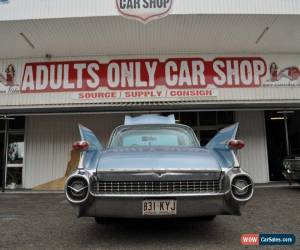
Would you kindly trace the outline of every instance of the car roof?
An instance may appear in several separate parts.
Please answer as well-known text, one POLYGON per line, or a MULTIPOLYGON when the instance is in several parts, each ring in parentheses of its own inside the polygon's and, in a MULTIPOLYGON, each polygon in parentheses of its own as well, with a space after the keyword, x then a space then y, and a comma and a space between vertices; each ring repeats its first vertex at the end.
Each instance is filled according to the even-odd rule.
POLYGON ((137 124, 135 125, 121 125, 115 128, 114 130, 118 130, 124 128, 135 128, 152 127, 174 127, 185 128, 192 129, 188 126, 183 124, 137 124))

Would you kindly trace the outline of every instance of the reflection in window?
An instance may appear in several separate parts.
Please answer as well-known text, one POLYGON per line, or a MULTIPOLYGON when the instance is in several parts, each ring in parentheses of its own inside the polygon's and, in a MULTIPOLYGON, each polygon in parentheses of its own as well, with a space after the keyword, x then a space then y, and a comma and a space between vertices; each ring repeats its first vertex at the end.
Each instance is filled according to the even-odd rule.
POLYGON ((24 152, 24 135, 20 134, 12 134, 10 135, 9 136, 8 148, 7 155, 7 164, 23 164, 24 152))

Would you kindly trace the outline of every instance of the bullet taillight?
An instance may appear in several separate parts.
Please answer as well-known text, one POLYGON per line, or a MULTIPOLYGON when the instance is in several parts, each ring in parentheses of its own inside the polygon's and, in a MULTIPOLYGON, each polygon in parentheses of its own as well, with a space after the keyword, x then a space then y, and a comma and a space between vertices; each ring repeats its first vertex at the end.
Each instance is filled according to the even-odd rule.
POLYGON ((89 147, 89 143, 88 142, 83 140, 84 141, 78 141, 74 142, 72 146, 74 150, 83 151, 87 151, 89 147))
POLYGON ((245 142, 242 140, 230 140, 228 143, 228 147, 232 150, 239 150, 245 147, 245 142))

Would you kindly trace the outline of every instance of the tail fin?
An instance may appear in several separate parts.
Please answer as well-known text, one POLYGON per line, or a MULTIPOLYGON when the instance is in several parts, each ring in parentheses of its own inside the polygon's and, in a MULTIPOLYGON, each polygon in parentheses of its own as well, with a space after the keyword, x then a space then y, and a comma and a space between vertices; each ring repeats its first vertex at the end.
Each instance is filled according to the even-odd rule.
POLYGON ((228 148, 228 141, 232 139, 235 139, 239 125, 239 123, 236 123, 219 131, 209 142, 206 146, 206 148, 210 150, 213 154, 215 154, 222 166, 223 167, 227 167, 238 166, 239 164, 237 160, 236 156, 232 150, 228 148))
POLYGON ((79 129, 81 137, 81 140, 84 140, 88 142, 89 144, 89 151, 93 151, 96 150, 101 151, 103 150, 103 146, 99 141, 92 131, 89 129, 80 124, 79 125, 79 129))
POLYGON ((235 139, 239 124, 240 123, 236 123, 219 131, 209 142, 206 146, 206 148, 211 149, 228 149, 227 144, 228 141, 232 139, 235 139))

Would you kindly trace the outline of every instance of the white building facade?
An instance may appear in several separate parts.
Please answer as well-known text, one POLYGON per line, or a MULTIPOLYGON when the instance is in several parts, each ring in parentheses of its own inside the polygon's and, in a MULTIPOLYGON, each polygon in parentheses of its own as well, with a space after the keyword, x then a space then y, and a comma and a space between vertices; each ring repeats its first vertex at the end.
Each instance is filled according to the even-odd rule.
POLYGON ((300 133, 297 128, 300 122, 300 8, 300 1, 251 1, 233 0, 213 1, 191 0, 140 1, 110 0, 96 1, 62 0, 58 1, 20 0, 9 0, 0 5, 0 32, 1 36, 0 57, 0 124, 1 184, 3 188, 23 188, 30 189, 64 176, 70 156, 72 142, 79 138, 78 122, 90 128, 106 143, 114 127, 121 125, 126 114, 136 115, 146 113, 175 114, 178 121, 192 127, 204 147, 218 130, 234 122, 240 122, 239 138, 244 139, 247 145, 239 154, 241 166, 251 174, 257 183, 282 180, 282 160, 288 155, 300 155, 300 133))

